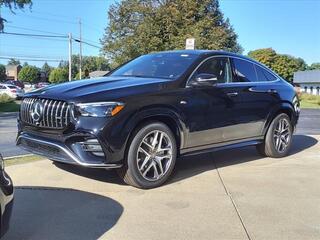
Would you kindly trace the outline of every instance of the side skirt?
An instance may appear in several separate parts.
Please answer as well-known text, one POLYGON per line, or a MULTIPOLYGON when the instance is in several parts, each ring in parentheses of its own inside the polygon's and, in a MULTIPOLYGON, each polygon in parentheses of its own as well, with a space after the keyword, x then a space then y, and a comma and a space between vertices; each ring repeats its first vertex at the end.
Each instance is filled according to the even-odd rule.
POLYGON ((190 148, 182 149, 180 151, 180 155, 183 156, 195 155, 203 153, 218 151, 228 149, 238 148, 255 145, 262 143, 264 138, 265 137, 262 136, 258 137, 246 139, 243 139, 232 141, 225 142, 207 145, 199 146, 190 148))

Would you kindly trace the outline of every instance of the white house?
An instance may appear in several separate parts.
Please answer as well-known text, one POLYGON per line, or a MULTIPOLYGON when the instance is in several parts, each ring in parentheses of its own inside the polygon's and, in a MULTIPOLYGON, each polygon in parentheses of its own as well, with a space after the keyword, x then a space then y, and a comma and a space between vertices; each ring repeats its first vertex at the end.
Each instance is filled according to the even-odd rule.
POLYGON ((293 82, 300 85, 301 91, 311 94, 316 95, 320 95, 320 70, 310 70, 306 71, 303 71, 295 72, 293 82))

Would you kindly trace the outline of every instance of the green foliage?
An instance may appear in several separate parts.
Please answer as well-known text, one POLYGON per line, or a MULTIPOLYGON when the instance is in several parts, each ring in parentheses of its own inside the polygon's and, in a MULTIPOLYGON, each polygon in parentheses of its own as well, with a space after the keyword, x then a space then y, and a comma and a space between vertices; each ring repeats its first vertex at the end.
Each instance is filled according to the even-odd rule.
POLYGON ((2 64, 0 64, 0 81, 5 80, 6 80, 6 69, 4 65, 2 64))
POLYGON ((248 52, 248 56, 264 64, 268 67, 270 68, 278 74, 283 78, 289 81, 292 81, 294 72, 298 71, 302 71, 307 69, 307 66, 303 59, 294 57, 289 55, 280 54, 276 53, 276 51, 271 48, 267 48, 263 49, 259 49, 252 51, 248 52))
POLYGON ((196 48, 201 49, 221 49, 239 53, 243 50, 237 42, 237 36, 229 22, 223 15, 219 8, 219 4, 218 0, 204 0, 200 1, 188 0, 173 0, 169 1, 149 0, 123 0, 123 1, 113 4, 108 11, 109 21, 105 34, 101 42, 103 45, 103 51, 112 62, 114 67, 142 54, 158 51, 180 49, 185 49, 185 40, 190 37, 194 37, 196 41, 196 48))
POLYGON ((308 70, 320 70, 320 63, 312 63, 308 68, 308 70))
POLYGON ((13 58, 12 58, 8 61, 8 65, 20 65, 20 61, 13 58))
MULTIPOLYGON (((109 64, 105 58, 104 57, 90 56, 82 56, 82 78, 85 78, 84 74, 86 70, 90 72, 98 70, 105 71, 110 70, 110 68, 109 64)), ((72 71, 72 77, 76 79, 80 79, 79 76, 79 66, 80 60, 79 55, 72 55, 72 63, 71 67, 72 71)), ((68 61, 61 61, 59 64, 58 68, 63 68, 68 70, 69 66, 68 65, 68 61)))
POLYGON ((12 98, 8 95, 4 93, 5 94, 0 94, 0 104, 6 103, 13 102, 14 99, 12 98))
POLYGON ((24 9, 27 5, 31 7, 32 5, 32 0, 0 0, 0 7, 3 6, 8 7, 11 11, 13 8, 18 9, 16 8, 20 9, 24 9))
POLYGON ((47 74, 48 77, 50 73, 53 68, 49 66, 47 62, 45 62, 41 69, 41 70, 47 74))
POLYGON ((19 73, 18 78, 19 80, 26 81, 32 83, 34 83, 38 81, 39 77, 39 69, 35 66, 28 65, 28 66, 23 67, 19 73))
POLYGON ((54 83, 59 83, 68 81, 68 70, 64 68, 58 68, 60 67, 53 69, 50 73, 49 78, 49 82, 54 83))

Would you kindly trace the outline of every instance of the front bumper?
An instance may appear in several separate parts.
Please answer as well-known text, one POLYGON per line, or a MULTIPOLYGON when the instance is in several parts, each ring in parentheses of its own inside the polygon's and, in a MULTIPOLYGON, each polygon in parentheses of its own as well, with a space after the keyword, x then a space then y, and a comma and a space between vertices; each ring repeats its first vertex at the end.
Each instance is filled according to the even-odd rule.
POLYGON ((18 135, 16 144, 23 149, 38 155, 41 155, 51 160, 71 164, 78 165, 91 168, 104 168, 109 169, 122 167, 122 164, 112 163, 106 163, 100 160, 94 160, 92 156, 93 161, 89 160, 81 156, 81 154, 75 154, 69 147, 62 143, 54 140, 22 132, 18 135))

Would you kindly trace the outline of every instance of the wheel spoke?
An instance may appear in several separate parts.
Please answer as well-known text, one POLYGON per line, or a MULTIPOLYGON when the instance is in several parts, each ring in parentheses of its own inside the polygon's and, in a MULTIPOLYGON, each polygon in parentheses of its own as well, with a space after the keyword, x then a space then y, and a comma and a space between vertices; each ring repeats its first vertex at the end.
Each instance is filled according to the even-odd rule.
POLYGON ((159 174, 158 170, 156 166, 156 164, 152 164, 154 171, 154 177, 155 179, 159 179, 159 174))
POLYGON ((140 170, 143 170, 145 166, 149 161, 150 160, 150 156, 146 156, 140 168, 140 170))
POLYGON ((159 131, 157 131, 154 133, 154 137, 151 146, 152 144, 153 148, 155 147, 157 143, 157 139, 158 137, 159 131))
POLYGON ((147 174, 151 168, 152 166, 153 168, 153 164, 151 163, 142 173, 143 177, 146 177, 147 174))
POLYGON ((160 138, 158 144, 157 151, 161 150, 163 138, 164 135, 161 131, 160 136, 160 138))
POLYGON ((150 148, 150 150, 153 149, 153 146, 144 139, 142 142, 144 144, 150 148))
POLYGON ((150 154, 145 150, 141 147, 139 147, 138 151, 139 151, 145 154, 145 155, 150 157, 150 154))
POLYGON ((164 173, 161 159, 160 159, 156 157, 155 160, 155 164, 158 165, 160 171, 160 175, 162 175, 164 173))

